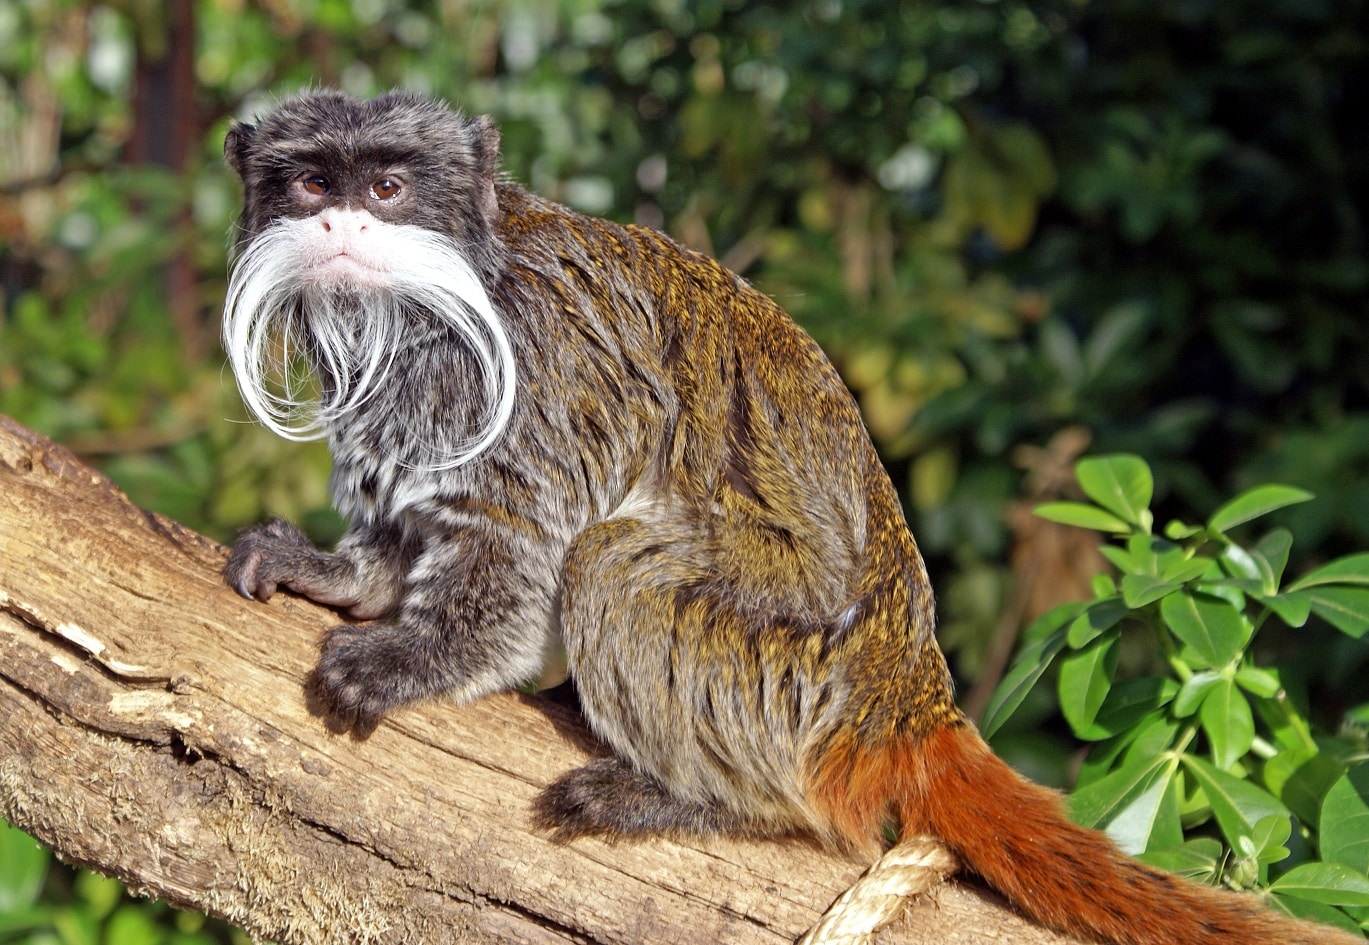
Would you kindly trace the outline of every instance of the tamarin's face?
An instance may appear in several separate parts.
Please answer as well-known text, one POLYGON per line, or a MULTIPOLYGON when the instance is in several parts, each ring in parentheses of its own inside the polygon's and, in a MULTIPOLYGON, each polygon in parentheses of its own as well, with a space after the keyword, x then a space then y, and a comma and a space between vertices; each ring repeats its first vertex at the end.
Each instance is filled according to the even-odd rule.
POLYGON ((459 464, 489 446, 510 415, 513 394, 514 358, 487 291, 498 276, 502 250, 493 232, 498 212, 493 182, 498 158, 498 134, 489 119, 469 119, 435 102, 397 91, 365 102, 336 92, 315 92, 287 100, 257 125, 237 124, 225 139, 225 155, 244 182, 244 204, 224 312, 223 341, 245 402, 264 424, 284 436, 300 439, 322 435, 382 393, 397 355, 409 345, 452 338, 475 357, 466 388, 484 419, 423 460, 438 467, 459 464), (302 352, 320 381, 323 397, 316 410, 288 361, 302 352))
POLYGON ((337 272, 372 280, 385 261, 360 256, 371 223, 415 225, 442 235, 477 258, 488 241, 495 212, 493 183, 498 157, 498 133, 489 119, 468 119, 436 103, 398 91, 364 102, 336 92, 317 92, 288 100, 257 125, 236 125, 225 140, 225 156, 244 181, 245 199, 239 238, 239 247, 280 219, 316 218, 318 238, 325 244, 336 243, 347 258, 334 265, 337 272))

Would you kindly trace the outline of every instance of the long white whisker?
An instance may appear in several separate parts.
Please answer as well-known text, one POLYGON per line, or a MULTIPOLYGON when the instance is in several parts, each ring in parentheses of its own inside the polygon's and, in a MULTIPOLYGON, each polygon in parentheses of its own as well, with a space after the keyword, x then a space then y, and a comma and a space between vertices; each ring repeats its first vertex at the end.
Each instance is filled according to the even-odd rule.
POLYGON ((512 416, 516 384, 515 358, 503 325, 476 273, 450 240, 423 228, 389 224, 375 228, 388 264, 385 287, 339 287, 310 283, 308 260, 318 257, 316 220, 281 220, 251 240, 232 266, 223 319, 223 343, 247 408, 270 430, 290 440, 313 440, 372 400, 385 387, 413 325, 412 312, 422 312, 444 323, 475 357, 484 409, 473 430, 451 431, 445 442, 424 444, 432 459, 423 468, 446 469, 465 464, 489 448, 500 436, 512 416), (301 353, 325 382, 320 400, 310 396, 303 378, 292 367, 301 353))

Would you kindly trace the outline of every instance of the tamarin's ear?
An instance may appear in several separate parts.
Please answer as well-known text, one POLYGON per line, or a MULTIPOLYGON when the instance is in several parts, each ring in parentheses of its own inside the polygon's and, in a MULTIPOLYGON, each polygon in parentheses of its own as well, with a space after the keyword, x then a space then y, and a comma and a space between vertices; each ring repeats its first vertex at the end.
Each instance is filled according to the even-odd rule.
POLYGON ((224 157, 232 168, 242 177, 247 153, 250 149, 256 130, 254 126, 236 121, 228 130, 224 143, 224 157))
POLYGON ((487 115, 471 119, 472 144, 478 176, 478 206, 486 221, 493 227, 497 219, 498 211, 494 187, 499 161, 500 133, 493 119, 487 115))

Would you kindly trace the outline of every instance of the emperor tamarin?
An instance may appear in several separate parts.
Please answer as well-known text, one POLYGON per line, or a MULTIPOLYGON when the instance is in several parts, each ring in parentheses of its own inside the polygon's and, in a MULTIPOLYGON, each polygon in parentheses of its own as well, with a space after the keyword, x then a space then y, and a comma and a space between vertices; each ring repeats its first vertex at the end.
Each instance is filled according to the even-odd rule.
POLYGON ((948 669, 933 637, 933 599, 919 552, 850 394, 816 344, 772 301, 725 268, 652 230, 587 217, 498 181, 499 136, 493 123, 402 92, 364 101, 328 91, 290 98, 255 125, 235 125, 224 147, 246 190, 224 316, 223 340, 246 403, 267 426, 288 437, 326 436, 335 463, 331 491, 349 529, 332 554, 316 550, 295 527, 280 521, 246 530, 232 551, 225 577, 242 594, 266 600, 281 586, 374 622, 337 626, 324 641, 313 685, 333 720, 363 733, 399 705, 442 694, 466 701, 535 678, 559 637, 588 722, 614 753, 560 777, 538 800, 538 821, 563 836, 657 832, 810 833, 845 850, 875 851, 888 821, 902 838, 932 834, 1023 911, 1046 925, 1091 939, 1137 945, 1336 942, 1339 933, 1273 915, 1252 898, 1210 890, 1136 864, 1100 834, 1070 824, 1053 793, 1025 782, 992 754, 953 701, 948 669), (292 365, 308 365, 318 397, 292 365))

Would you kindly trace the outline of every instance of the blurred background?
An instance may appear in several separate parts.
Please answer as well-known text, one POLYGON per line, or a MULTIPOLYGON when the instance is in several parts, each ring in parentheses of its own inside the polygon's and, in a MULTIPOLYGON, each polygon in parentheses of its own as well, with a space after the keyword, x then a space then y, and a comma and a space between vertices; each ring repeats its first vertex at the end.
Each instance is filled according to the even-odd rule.
MULTIPOLYGON (((302 86, 337 86, 362 96, 404 85, 499 119, 507 176, 583 211, 660 228, 727 263, 776 299, 828 349, 856 396, 898 487, 939 591, 943 638, 971 712, 983 706, 1026 622, 1059 601, 1084 598, 1102 563, 1091 536, 1032 518, 1033 502, 1073 494, 1070 465, 1082 452, 1137 452, 1156 470, 1160 515, 1200 519, 1236 490, 1271 480, 1304 487, 1318 498, 1276 517, 1296 535, 1297 567, 1369 545, 1369 233, 1369 3, 1364 0, 930 0, 926 2, 685 0, 0 0, 0 410, 93 461, 140 503, 226 541, 238 527, 274 514, 301 521, 324 543, 341 531, 328 507, 326 450, 283 442, 247 422, 216 341, 229 233, 240 191, 219 153, 226 128, 302 86)), ((0 942, 210 943, 242 934, 159 906, 122 904, 117 884, 83 873, 14 869, 37 880, 65 923, 0 924, 0 942)), ((1361 648, 1312 628, 1281 645, 1328 712, 1366 698, 1361 648)), ((1065 782, 1071 756, 1046 707, 995 744, 1040 779, 1065 782)), ((48 855, 7 833, 9 861, 48 855)))

